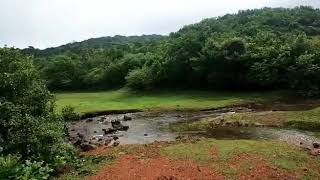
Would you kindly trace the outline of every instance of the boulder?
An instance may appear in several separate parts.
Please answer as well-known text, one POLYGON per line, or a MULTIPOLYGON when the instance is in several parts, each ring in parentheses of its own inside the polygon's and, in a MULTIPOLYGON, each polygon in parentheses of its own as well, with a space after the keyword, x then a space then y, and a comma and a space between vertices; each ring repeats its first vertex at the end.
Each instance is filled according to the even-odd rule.
POLYGON ((97 147, 95 145, 87 143, 84 143, 80 145, 80 148, 81 150, 86 152, 87 151, 93 150, 97 147))
POLYGON ((88 122, 92 122, 94 120, 91 118, 89 118, 85 121, 88 122))
POLYGON ((117 129, 115 130, 123 131, 127 131, 129 128, 129 126, 126 126, 122 125, 120 121, 118 120, 112 120, 111 123, 113 128, 117 129))
POLYGON ((80 139, 84 139, 84 135, 80 133, 77 133, 77 135, 80 139))
POLYGON ((118 130, 113 128, 109 128, 107 129, 102 129, 102 130, 106 136, 106 134, 111 134, 116 132, 118 130))
POLYGON ((132 120, 132 117, 125 115, 124 114, 123 119, 124 121, 128 121, 132 120))
POLYGON ((113 139, 109 138, 104 141, 104 145, 107 146, 113 141, 111 140, 113 139))
POLYGON ((116 147, 117 146, 120 144, 120 141, 117 140, 113 142, 112 146, 116 147))

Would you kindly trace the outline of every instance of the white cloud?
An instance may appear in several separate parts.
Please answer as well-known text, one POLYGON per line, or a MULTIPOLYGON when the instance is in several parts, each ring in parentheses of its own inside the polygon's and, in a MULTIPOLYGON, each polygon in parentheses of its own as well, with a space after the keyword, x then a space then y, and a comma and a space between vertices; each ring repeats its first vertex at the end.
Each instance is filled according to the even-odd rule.
POLYGON ((167 34, 180 28, 185 25, 197 22, 205 18, 223 15, 226 13, 234 13, 241 9, 247 9, 258 8, 268 6, 277 6, 292 7, 298 5, 312 5, 316 7, 320 7, 320 0, 26 0, 0 0, 0 46, 6 44, 10 46, 22 47, 26 47, 30 45, 42 48, 60 45, 75 40, 79 41, 93 37, 108 36, 119 34, 123 35, 160 34, 167 34))

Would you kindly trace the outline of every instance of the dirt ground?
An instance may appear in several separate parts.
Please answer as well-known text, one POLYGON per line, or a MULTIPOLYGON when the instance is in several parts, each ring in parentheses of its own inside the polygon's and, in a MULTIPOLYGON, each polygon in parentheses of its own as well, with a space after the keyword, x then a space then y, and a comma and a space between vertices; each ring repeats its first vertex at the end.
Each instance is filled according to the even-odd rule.
MULTIPOLYGON (((156 144, 142 146, 126 151, 119 150, 115 151, 109 148, 99 148, 93 151, 85 153, 86 156, 97 155, 116 154, 117 158, 116 162, 105 166, 100 169, 97 174, 86 178, 88 180, 213 180, 228 179, 231 177, 225 177, 219 170, 219 163, 217 158, 218 152, 215 148, 211 148, 208 152, 208 155, 212 157, 212 161, 210 163, 206 164, 201 163, 190 160, 174 160, 160 154, 158 150, 168 144, 163 143, 154 143, 156 144)), ((236 169, 241 172, 237 175, 236 179, 246 180, 250 179, 254 180, 263 179, 283 179, 285 180, 298 179, 296 174, 274 167, 268 162, 256 155, 246 153, 248 154, 240 154, 236 155, 225 163, 223 166, 231 169, 236 169)))

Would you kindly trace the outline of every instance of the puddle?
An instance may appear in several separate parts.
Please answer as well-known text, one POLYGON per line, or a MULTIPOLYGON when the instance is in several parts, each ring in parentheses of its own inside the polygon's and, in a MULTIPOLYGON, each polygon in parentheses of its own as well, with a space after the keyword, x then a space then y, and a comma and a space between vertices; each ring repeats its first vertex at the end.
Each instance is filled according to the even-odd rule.
POLYGON ((190 133, 194 135, 218 139, 236 139, 259 140, 268 140, 283 141, 292 144, 307 147, 311 146, 312 143, 319 141, 312 132, 304 132, 296 130, 291 130, 275 128, 259 127, 218 127, 220 128, 213 129, 209 131, 204 132, 200 132, 190 133))

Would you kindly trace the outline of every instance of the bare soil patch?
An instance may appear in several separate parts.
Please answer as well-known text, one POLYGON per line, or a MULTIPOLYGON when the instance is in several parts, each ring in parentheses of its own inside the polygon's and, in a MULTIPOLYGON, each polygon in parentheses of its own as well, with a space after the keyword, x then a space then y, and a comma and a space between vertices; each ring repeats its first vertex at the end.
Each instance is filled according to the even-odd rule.
POLYGON ((105 166, 97 175, 93 176, 87 178, 87 180, 103 180, 107 179, 118 180, 139 180, 144 179, 153 180, 167 180, 171 179, 173 180, 177 179, 192 180, 196 179, 207 180, 214 180, 223 179, 225 178, 210 168, 204 167, 197 164, 191 161, 177 161, 171 160, 166 157, 160 157, 152 159, 141 159, 131 155, 126 155, 121 157, 116 164, 109 166, 105 166))

